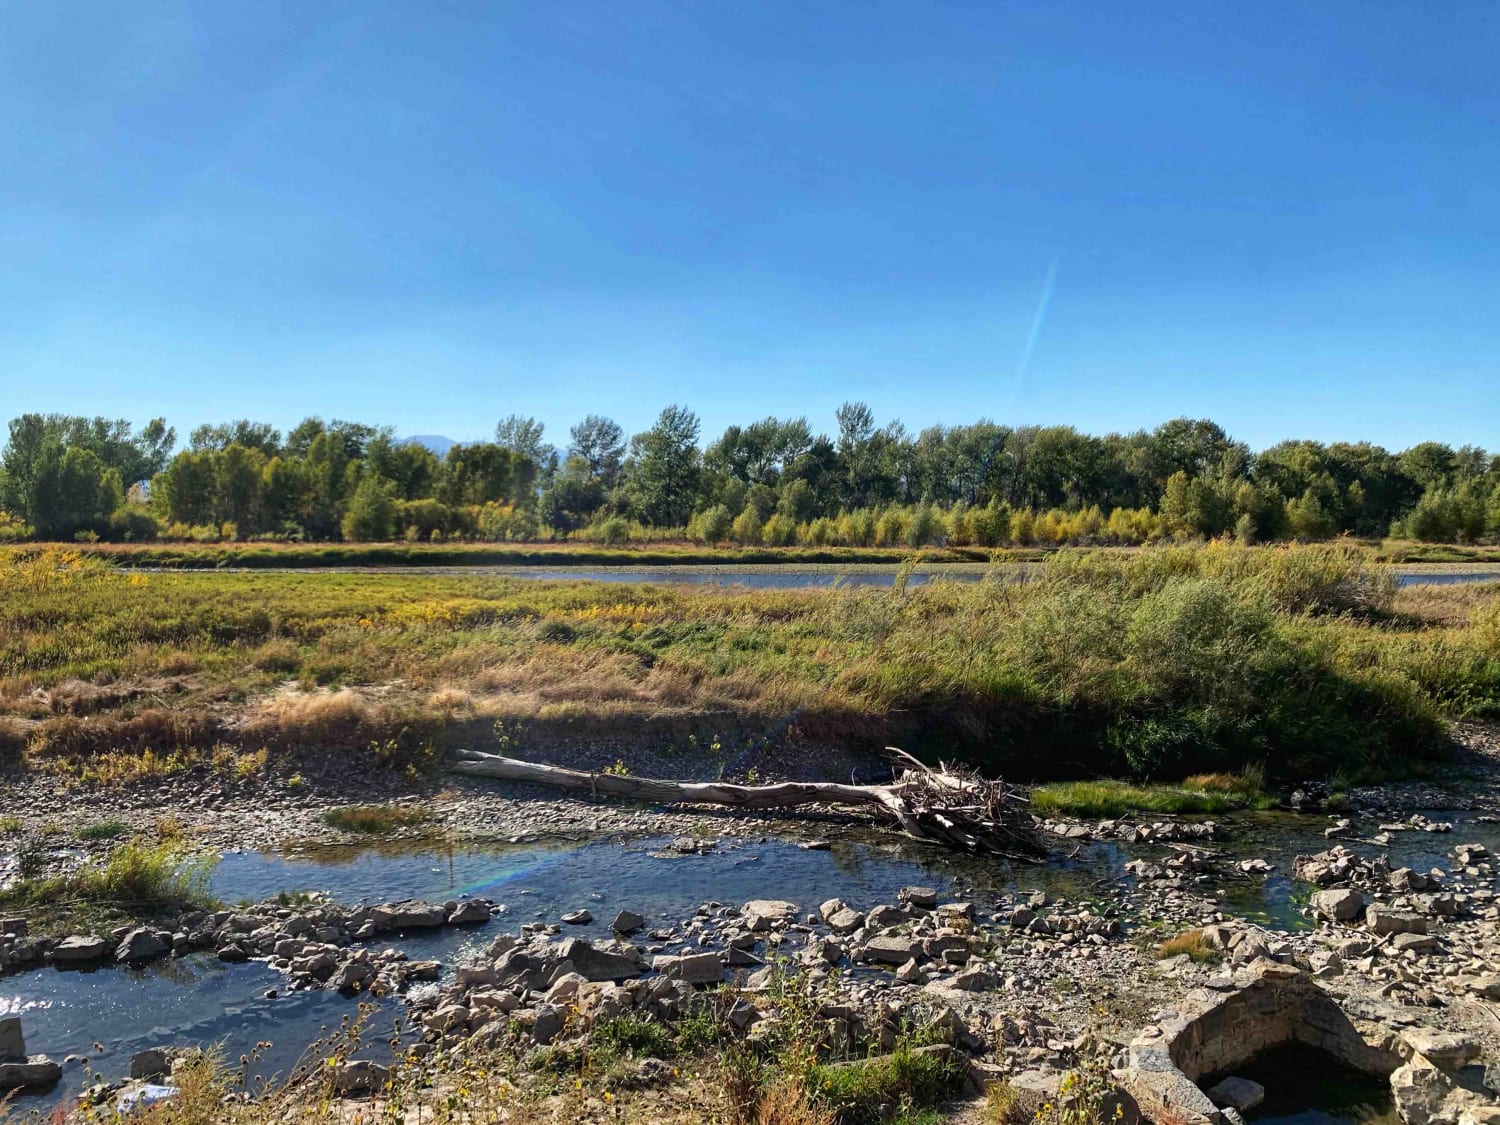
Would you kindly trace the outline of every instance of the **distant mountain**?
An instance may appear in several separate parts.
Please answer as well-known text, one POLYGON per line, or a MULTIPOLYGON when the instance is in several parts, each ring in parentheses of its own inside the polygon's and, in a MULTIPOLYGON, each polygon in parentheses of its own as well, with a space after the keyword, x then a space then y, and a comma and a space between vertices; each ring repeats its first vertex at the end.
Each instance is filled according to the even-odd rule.
POLYGON ((459 443, 449 438, 439 435, 413 435, 402 439, 403 443, 423 445, 441 459, 445 456, 448 450, 459 443))

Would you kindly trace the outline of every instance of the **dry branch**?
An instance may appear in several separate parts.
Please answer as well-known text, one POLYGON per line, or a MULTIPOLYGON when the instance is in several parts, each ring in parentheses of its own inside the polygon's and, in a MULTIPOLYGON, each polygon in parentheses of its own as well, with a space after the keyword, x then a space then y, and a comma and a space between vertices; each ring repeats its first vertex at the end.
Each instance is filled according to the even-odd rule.
POLYGON ((824 804, 864 807, 913 836, 933 840, 972 853, 1034 860, 1045 851, 1023 791, 969 770, 943 764, 933 769, 893 746, 888 748, 903 768, 892 784, 860 785, 825 782, 787 782, 761 786, 655 779, 577 770, 460 749, 455 772, 587 792, 591 794, 661 804, 705 804, 757 810, 824 804))

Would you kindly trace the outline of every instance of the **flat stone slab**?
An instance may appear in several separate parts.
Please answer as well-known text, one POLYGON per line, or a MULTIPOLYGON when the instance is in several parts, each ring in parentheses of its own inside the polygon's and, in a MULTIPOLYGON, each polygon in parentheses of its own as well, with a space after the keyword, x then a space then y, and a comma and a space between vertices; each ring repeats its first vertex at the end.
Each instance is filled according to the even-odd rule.
POLYGON ((446 914, 440 905, 417 901, 400 902, 374 906, 371 911, 371 920, 377 928, 384 931, 441 927, 446 922, 446 914))
POLYGON ((110 954, 113 947, 111 942, 104 938, 96 935, 74 935, 63 939, 52 950, 53 961, 72 962, 85 962, 102 960, 110 954))
POLYGON ((61 1076, 61 1066, 44 1055, 31 1056, 27 1061, 0 1063, 0 1090, 16 1089, 26 1087, 48 1087, 58 1082, 61 1076))
POLYGON ((891 935, 883 935, 871 939, 863 946, 862 957, 865 960, 900 966, 922 952, 921 942, 913 938, 891 935))
POLYGON ((1205 1092, 1213 1103, 1222 1108, 1231 1108, 1241 1112, 1246 1112, 1261 1104, 1265 1097, 1265 1088, 1254 1081, 1234 1076, 1222 1080, 1205 1092))
POLYGON ((1372 905, 1366 909, 1366 920, 1369 927, 1375 934, 1380 935, 1399 933, 1426 934, 1428 929, 1427 920, 1425 916, 1412 912, 1396 910, 1388 907, 1372 905))
POLYGON ((1478 1057, 1480 1048, 1477 1041, 1472 1036, 1423 1027, 1405 1028, 1401 1033, 1401 1039, 1408 1050, 1425 1058, 1434 1065, 1444 1070, 1454 1070, 1459 1069, 1478 1057))

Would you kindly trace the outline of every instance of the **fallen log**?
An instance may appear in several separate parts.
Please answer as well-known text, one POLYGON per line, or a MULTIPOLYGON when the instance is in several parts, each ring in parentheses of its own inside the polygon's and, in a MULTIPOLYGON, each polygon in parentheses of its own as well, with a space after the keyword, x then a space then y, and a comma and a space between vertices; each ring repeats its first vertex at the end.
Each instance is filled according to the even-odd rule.
POLYGON ((620 798, 658 804, 702 804, 760 810, 822 804, 863 807, 914 837, 932 840, 972 853, 1035 860, 1046 851, 1023 790, 963 768, 941 764, 934 770, 895 747, 887 748, 904 768, 889 785, 861 785, 826 782, 788 782, 756 786, 716 782, 690 782, 577 770, 460 749, 452 769, 459 773, 589 792, 592 796, 620 798))

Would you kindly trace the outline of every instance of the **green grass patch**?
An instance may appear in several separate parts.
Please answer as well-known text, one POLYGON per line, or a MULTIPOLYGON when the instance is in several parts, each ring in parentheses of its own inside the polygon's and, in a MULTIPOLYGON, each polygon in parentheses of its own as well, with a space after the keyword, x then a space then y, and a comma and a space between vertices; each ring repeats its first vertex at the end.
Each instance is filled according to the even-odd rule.
POLYGON ((1190 778, 1179 784, 1137 784, 1116 780, 1092 780, 1055 783, 1034 788, 1031 793, 1032 809, 1042 816, 1068 815, 1095 818, 1114 818, 1141 812, 1181 815, 1219 814, 1245 808, 1268 807, 1271 801, 1262 790, 1259 777, 1253 774, 1249 777, 1230 775, 1204 775, 1190 778))
POLYGON ((107 819, 82 826, 74 830, 73 834, 76 839, 85 842, 93 842, 120 838, 130 833, 130 827, 126 822, 116 819, 107 819))
POLYGON ((349 833, 373 835, 393 833, 402 829, 426 824, 434 818, 429 810, 408 806, 386 805, 349 806, 330 810, 321 815, 322 822, 332 828, 349 833))
POLYGON ((115 847, 108 855, 64 875, 24 877, 0 893, 0 909, 23 911, 34 918, 39 931, 66 930, 72 932, 145 917, 183 906, 214 906, 207 884, 218 859, 217 854, 192 851, 180 838, 154 842, 136 839, 115 847))
POLYGON ((828 1108, 842 1125, 878 1125, 896 1120, 914 1120, 912 1116, 954 1094, 960 1086, 963 1078, 956 1064, 942 1055, 901 1045, 888 1054, 851 1062, 815 1065, 809 1069, 805 1082, 813 1104, 828 1108))

